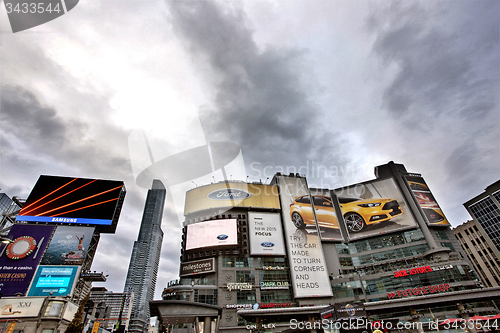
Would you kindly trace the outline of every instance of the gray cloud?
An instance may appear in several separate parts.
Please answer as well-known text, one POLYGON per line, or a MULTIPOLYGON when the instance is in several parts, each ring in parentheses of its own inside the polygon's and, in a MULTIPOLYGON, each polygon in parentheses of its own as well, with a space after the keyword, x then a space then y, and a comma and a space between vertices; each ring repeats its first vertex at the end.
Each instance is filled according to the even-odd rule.
POLYGON ((215 89, 213 108, 203 106, 200 110, 200 118, 208 141, 226 141, 238 143, 241 147, 246 163, 259 162, 263 165, 300 166, 311 160, 333 163, 329 158, 337 165, 344 160, 337 156, 339 150, 335 132, 331 131, 326 134, 317 135, 315 130, 323 128, 321 116, 324 112, 311 100, 308 91, 314 87, 306 87, 303 80, 308 74, 306 70, 307 52, 295 49, 280 49, 268 47, 261 52, 252 38, 252 31, 243 12, 239 8, 218 7, 215 2, 203 1, 199 2, 168 2, 174 29, 184 40, 196 65, 202 72, 207 73, 206 78, 215 89))

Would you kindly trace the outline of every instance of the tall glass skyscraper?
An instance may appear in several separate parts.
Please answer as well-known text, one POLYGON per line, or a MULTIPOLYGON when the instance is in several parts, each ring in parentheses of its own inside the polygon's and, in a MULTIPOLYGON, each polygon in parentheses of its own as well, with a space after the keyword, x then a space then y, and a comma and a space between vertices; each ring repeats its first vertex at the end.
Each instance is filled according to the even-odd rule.
POLYGON ((154 179, 151 188, 148 192, 143 214, 141 225, 137 241, 135 240, 124 289, 124 292, 134 292, 131 317, 128 331, 133 332, 147 332, 147 326, 150 316, 149 305, 149 301, 153 300, 155 289, 162 244, 163 234, 161 227, 162 218, 166 194, 166 190, 161 181, 154 179))

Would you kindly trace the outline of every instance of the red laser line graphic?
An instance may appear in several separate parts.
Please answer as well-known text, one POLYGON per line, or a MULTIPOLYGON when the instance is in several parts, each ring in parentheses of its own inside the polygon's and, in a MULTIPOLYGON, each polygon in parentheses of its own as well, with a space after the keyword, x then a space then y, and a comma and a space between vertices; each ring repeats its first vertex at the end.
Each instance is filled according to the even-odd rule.
POLYGON ((111 199, 101 202, 93 204, 79 208, 78 208, 61 213, 52 215, 53 217, 58 216, 75 211, 83 209, 94 206, 102 204, 109 202, 118 200, 118 198, 114 198, 116 199, 111 199))
MULTIPOLYGON (((35 210, 42 207, 47 204, 52 202, 60 198, 77 190, 94 182, 98 180, 96 179, 90 182, 83 185, 73 190, 51 200, 39 206, 35 207, 28 211, 23 213, 23 215, 27 215, 34 210, 35 210)), ((38 200, 39 201, 42 199, 38 200)))
MULTIPOLYGON (((33 205, 42 200, 46 197, 66 186, 72 182, 78 179, 79 178, 74 178, 74 179, 65 184, 51 192, 43 197, 32 203, 24 207, 23 206, 23 211, 24 210, 33 205)), ((19 215, 25 215, 24 211, 23 213, 19 215)))
POLYGON ((98 193, 93 195, 76 201, 62 206, 58 207, 42 213, 35 215, 36 216, 41 216, 45 214, 47 214, 53 211, 61 209, 65 207, 70 206, 75 204, 92 198, 120 188, 122 188, 122 186, 119 186, 114 188, 98 193))

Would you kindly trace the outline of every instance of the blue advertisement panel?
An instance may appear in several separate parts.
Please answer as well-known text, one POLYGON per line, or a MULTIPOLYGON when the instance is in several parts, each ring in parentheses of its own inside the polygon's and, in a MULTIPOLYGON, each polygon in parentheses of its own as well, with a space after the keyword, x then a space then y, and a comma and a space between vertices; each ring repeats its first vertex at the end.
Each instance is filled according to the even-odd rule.
POLYGON ((41 261, 40 265, 82 265, 85 259, 94 231, 94 227, 61 226, 58 226, 44 255, 41 261))
POLYGON ((42 222, 62 224, 80 224, 103 225, 111 225, 115 216, 122 192, 125 191, 123 182, 97 179, 75 178, 41 175, 31 192, 25 204, 16 218, 16 221, 35 222, 42 222))
POLYGON ((0 244, 0 292, 4 297, 11 296, 25 295, 26 292, 55 227, 43 225, 13 225, 7 237, 13 240, 10 244, 0 244))
POLYGON ((80 268, 79 266, 39 266, 28 293, 28 296, 66 296, 72 294, 74 282, 76 277, 79 272, 80 268))

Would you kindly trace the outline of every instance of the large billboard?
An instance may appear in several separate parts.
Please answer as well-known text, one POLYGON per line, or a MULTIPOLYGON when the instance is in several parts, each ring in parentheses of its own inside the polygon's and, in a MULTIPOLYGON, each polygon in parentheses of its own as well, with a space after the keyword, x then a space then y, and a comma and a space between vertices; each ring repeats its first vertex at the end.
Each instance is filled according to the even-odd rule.
POLYGON ((45 298, 36 298, 18 297, 13 298, 4 298, 0 299, 0 320, 13 318, 28 317, 37 317, 44 303, 45 298))
POLYGON ((280 214, 276 213, 253 212, 249 212, 249 226, 250 248, 250 255, 285 255, 285 248, 283 240, 283 235, 280 214))
POLYGON ((334 190, 341 208, 344 221, 349 237, 352 240, 404 229, 417 226, 400 191, 392 178, 389 179, 375 180, 357 184, 334 190))
POLYGON ((125 191, 123 181, 117 181, 51 176, 41 175, 27 199, 15 221, 38 222, 65 224, 83 224, 111 226, 114 220, 118 218, 119 212, 125 191))
POLYGON ((37 225, 24 225, 16 224, 12 226, 7 237, 11 238, 13 242, 9 244, 0 244, 0 293, 4 296, 21 296, 25 295, 27 289, 54 230, 55 226, 37 225))
POLYGON ((445 216, 440 207, 437 203, 429 188, 424 179, 420 176, 414 175, 404 177, 418 203, 424 213, 425 218, 428 224, 432 224, 449 225, 449 223, 445 216))
POLYGON ((85 259, 94 231, 94 227, 61 226, 58 226, 44 255, 41 261, 40 265, 82 265, 85 259))
POLYGON ((209 247, 214 247, 232 245, 237 245, 237 219, 221 219, 219 220, 213 220, 200 222, 188 225, 187 229, 186 250, 209 247))
POLYGON ((296 298, 315 297, 327 297, 332 296, 332 291, 327 269, 316 223, 307 224, 305 220, 295 211, 291 209, 297 199, 305 196, 309 196, 309 192, 305 178, 297 177, 277 176, 281 205, 282 209, 283 225, 285 232, 290 270, 293 286, 294 295, 296 298))
POLYGON ((214 264, 215 266, 214 258, 205 259, 196 261, 181 263, 179 276, 181 277, 185 276, 201 274, 214 272, 215 270, 214 264))
POLYGON ((187 192, 186 195, 184 215, 203 210, 223 208, 240 207, 267 208, 272 209, 280 209, 279 202, 277 186, 259 184, 250 184, 243 182, 223 182, 219 183, 198 187, 187 192))
POLYGON ((28 293, 28 296, 66 296, 72 294, 76 278, 80 271, 80 266, 39 266, 28 293))
MULTIPOLYGON (((334 205, 334 201, 331 197, 329 190, 323 189, 310 189, 311 196, 313 200, 315 212, 319 227, 321 240, 325 240, 342 241, 343 239, 342 231, 339 225, 339 220, 335 211, 334 205)), ((314 223, 314 217, 312 213, 312 206, 308 195, 301 198, 297 198, 294 202, 294 206, 290 209, 300 211, 301 215, 304 220, 314 223)))

